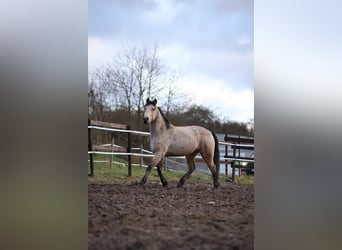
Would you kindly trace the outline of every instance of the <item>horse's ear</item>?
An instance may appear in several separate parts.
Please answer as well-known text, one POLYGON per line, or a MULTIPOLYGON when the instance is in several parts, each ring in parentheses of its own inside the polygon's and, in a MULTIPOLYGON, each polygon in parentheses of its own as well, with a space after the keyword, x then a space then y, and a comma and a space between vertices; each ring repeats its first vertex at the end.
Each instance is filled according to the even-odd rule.
POLYGON ((150 101, 148 97, 146 100, 146 104, 150 103, 150 101))
POLYGON ((157 99, 154 99, 153 102, 155 106, 157 103, 157 99))

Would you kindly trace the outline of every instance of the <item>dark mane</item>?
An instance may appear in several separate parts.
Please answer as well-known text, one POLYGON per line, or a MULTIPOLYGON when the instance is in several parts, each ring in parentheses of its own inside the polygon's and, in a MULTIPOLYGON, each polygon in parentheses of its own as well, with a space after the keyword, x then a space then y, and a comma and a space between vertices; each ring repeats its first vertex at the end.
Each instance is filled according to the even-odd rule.
POLYGON ((170 127, 170 122, 169 121, 165 116, 160 108, 158 106, 158 109, 164 120, 165 124, 168 130, 170 127))

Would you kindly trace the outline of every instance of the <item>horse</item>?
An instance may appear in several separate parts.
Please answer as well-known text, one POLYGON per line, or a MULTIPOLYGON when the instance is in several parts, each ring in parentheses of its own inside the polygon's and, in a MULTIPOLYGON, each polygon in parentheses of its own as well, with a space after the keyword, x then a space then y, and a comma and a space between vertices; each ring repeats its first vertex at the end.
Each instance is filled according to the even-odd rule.
POLYGON ((157 99, 151 101, 148 97, 144 106, 144 113, 143 120, 145 124, 149 124, 150 132, 150 146, 154 155, 149 166, 148 166, 144 175, 139 184, 144 186, 151 171, 155 167, 157 167, 158 173, 163 186, 166 187, 168 184, 163 174, 161 169, 164 158, 168 156, 185 156, 187 161, 188 169, 184 176, 182 176, 177 185, 177 187, 181 187, 190 176, 195 168, 195 157, 199 152, 203 159, 210 169, 213 179, 214 188, 219 188, 219 183, 218 181, 220 164, 219 159, 219 153, 218 140, 215 134, 204 127, 198 126, 175 126, 171 124, 157 105, 157 99))

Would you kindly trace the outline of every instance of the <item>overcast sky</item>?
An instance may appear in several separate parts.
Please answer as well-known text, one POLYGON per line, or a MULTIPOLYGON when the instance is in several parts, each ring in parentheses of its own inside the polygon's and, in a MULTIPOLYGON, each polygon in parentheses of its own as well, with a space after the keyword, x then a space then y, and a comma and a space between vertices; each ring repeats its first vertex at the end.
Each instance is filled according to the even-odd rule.
POLYGON ((242 122, 254 117, 253 41, 253 0, 126 0, 89 0, 88 39, 88 60, 89 70, 108 62, 125 43, 141 46, 157 44, 161 56, 169 66, 179 69, 183 74, 176 84, 191 97, 196 104, 204 104, 212 109, 219 117, 242 122))

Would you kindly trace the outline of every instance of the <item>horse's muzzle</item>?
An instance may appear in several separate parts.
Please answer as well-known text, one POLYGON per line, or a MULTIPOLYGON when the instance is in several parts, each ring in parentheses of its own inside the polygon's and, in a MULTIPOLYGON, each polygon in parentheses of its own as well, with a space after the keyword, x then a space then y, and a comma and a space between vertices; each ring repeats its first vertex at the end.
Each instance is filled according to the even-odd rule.
POLYGON ((148 118, 143 118, 144 122, 144 124, 147 124, 148 122, 148 118))

